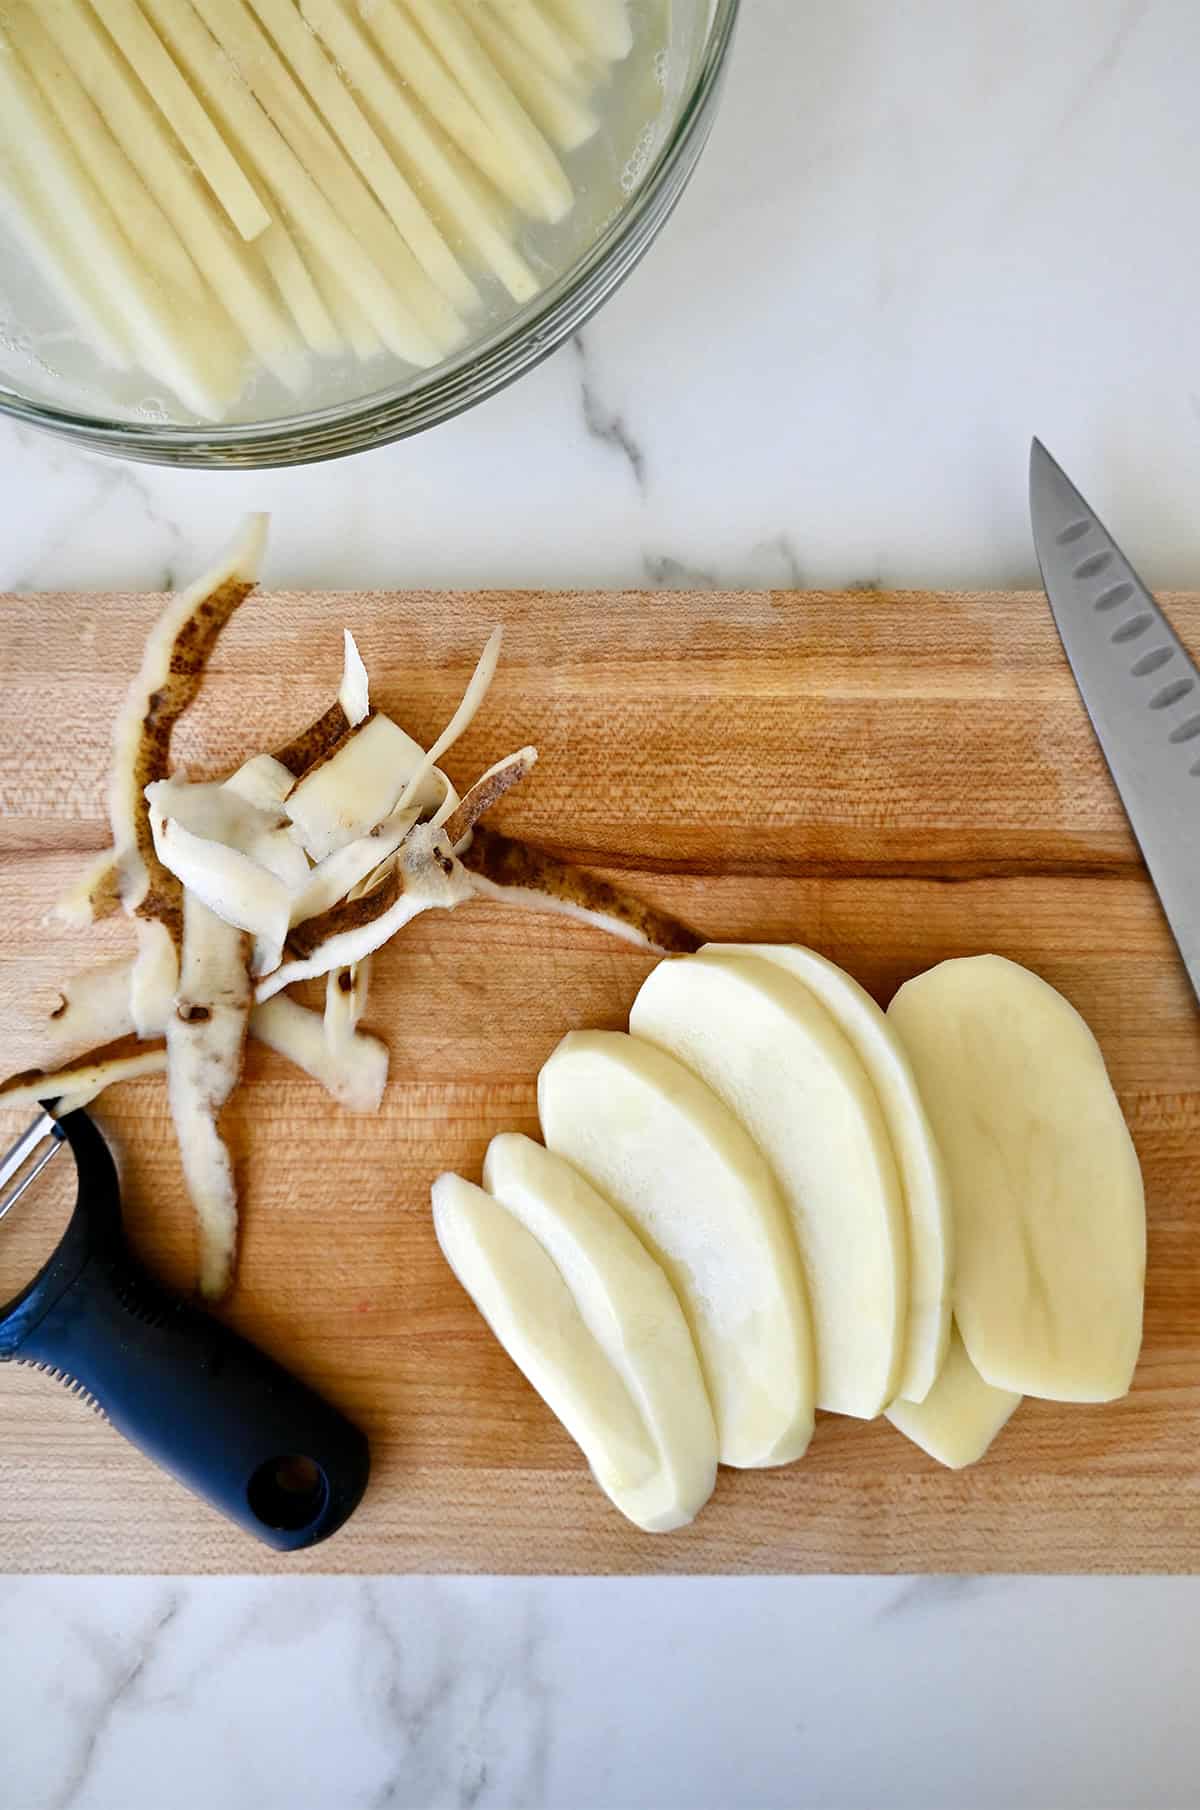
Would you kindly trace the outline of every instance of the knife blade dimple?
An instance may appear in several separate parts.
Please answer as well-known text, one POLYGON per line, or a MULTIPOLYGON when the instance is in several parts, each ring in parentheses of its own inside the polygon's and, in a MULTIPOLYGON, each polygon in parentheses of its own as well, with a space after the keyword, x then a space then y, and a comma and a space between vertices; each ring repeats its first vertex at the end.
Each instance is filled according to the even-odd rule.
POLYGON ((1111 535, 1041 442, 1035 439, 1031 451, 1030 496, 1034 541, 1050 605, 1079 689, 1198 998, 1200 994, 1200 751, 1195 744, 1200 734, 1200 672, 1172 625, 1111 535))

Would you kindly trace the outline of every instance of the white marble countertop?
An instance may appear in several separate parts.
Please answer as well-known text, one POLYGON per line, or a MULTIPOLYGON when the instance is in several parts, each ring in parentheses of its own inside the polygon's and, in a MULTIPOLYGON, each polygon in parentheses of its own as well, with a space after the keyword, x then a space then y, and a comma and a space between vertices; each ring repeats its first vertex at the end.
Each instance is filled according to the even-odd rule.
MULTIPOLYGON (((990 584, 1035 580, 1024 496, 1030 433, 1054 448, 1157 585, 1200 582, 1200 355, 1197 351, 1196 110, 1200 8, 1175 0, 748 0, 726 106, 696 181, 651 257, 582 338, 504 396, 432 435, 355 461, 296 472, 217 476, 112 464, 0 426, 0 588, 164 586, 194 568, 248 506, 273 511, 269 581, 304 586, 423 584, 990 584)), ((1179 1806, 1200 1804, 1200 1586, 1184 1581, 933 1581, 562 1582, 0 1580, 0 1807, 4 1810, 481 1805, 499 1807, 954 1806, 1179 1806)))

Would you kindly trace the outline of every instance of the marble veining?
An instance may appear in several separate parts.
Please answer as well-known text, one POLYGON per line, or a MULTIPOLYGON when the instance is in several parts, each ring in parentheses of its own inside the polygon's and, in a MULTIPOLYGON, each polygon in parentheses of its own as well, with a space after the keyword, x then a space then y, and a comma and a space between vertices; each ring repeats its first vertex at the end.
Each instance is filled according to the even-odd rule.
MULTIPOLYGON (((1200 357, 1197 353, 1196 107, 1200 12, 1194 0, 913 0, 747 0, 725 108, 697 177, 649 258, 583 333, 511 390, 431 435, 348 462, 289 472, 210 474, 121 465, 0 424, 0 589, 173 587, 198 568, 248 508, 273 513, 267 582, 308 587, 474 585, 682 588, 1035 584, 1025 488, 1029 436, 1039 433, 1071 471, 1154 586, 1200 584, 1200 357)), ((878 1810, 1187 1810, 1200 1804, 1200 1580, 933 1579, 899 1580, 0 1579, 0 1810, 442 1810, 878 1810)))

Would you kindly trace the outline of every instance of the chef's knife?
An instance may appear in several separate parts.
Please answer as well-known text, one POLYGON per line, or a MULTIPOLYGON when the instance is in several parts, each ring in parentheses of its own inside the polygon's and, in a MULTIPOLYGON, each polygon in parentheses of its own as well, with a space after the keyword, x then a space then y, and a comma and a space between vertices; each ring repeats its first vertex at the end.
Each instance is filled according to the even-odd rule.
POLYGON ((1033 534, 1045 587, 1070 664, 1193 986, 1200 999, 1200 672, 1158 605, 1105 528, 1039 440, 1034 439, 1031 456, 1030 489, 1033 534))

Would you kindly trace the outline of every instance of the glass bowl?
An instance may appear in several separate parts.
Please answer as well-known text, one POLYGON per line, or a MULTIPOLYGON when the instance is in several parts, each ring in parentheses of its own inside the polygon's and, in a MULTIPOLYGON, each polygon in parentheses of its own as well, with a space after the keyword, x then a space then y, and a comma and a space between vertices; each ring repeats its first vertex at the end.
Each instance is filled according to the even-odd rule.
MULTIPOLYGON (((145 462, 211 468, 286 466, 348 455, 416 433, 453 417, 510 383, 538 363, 585 323, 633 269, 672 213, 700 156, 713 121, 741 0, 670 0, 673 74, 660 82, 663 101, 641 136, 634 167, 627 167, 621 195, 569 263, 525 305, 510 305, 508 314, 431 370, 405 371, 384 387, 364 387, 311 411, 274 413, 215 425, 168 419, 166 408, 96 412, 49 399, 56 373, 31 351, 39 324, 0 294, 0 413, 94 449, 145 462)), ((0 270, 12 262, 5 227, 0 222, 0 270)))

